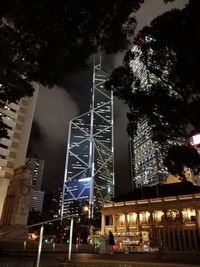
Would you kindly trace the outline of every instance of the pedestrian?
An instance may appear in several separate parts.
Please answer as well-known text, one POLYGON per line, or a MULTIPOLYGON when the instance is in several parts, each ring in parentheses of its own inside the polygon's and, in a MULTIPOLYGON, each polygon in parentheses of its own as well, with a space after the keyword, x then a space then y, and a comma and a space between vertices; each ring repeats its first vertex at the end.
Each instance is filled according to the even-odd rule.
POLYGON ((110 255, 114 254, 113 249, 114 244, 115 246, 114 237, 111 231, 109 231, 109 243, 111 250, 110 254, 112 254, 110 255))

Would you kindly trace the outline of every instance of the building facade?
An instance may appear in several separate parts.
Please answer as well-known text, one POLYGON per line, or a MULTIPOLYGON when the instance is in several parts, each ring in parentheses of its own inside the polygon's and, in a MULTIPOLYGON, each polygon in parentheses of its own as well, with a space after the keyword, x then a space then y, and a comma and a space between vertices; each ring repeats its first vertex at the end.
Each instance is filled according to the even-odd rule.
POLYGON ((132 160, 134 168, 134 178, 133 176, 135 187, 150 186, 163 182, 166 175, 166 170, 163 165, 163 158, 159 148, 158 144, 152 140, 152 132, 151 128, 148 124, 148 119, 143 118, 138 121, 137 132, 132 142, 133 158, 132 160))
POLYGON ((41 187, 43 175, 44 165, 45 161, 41 159, 33 158, 26 158, 26 166, 30 169, 32 178, 32 202, 31 200, 30 210, 33 211, 31 210, 42 212, 44 196, 45 192, 41 190, 41 187))
POLYGON ((37 191, 41 190, 42 180, 43 176, 44 166, 45 161, 43 159, 31 158, 26 158, 26 165, 29 169, 30 168, 33 179, 32 184, 33 189, 36 191, 37 191))
MULTIPOLYGON (((93 217, 95 212, 99 212, 103 203, 110 200, 113 196, 114 188, 114 163, 113 154, 114 150, 113 145, 113 97, 112 92, 106 91, 104 87, 104 82, 106 81, 107 77, 106 73, 101 69, 101 62, 98 64, 94 64, 93 77, 92 100, 90 108, 90 111, 74 119, 70 122, 65 171, 62 198, 62 209, 61 214, 70 216, 72 211, 70 207, 74 207, 74 203, 81 202, 89 206, 88 215, 89 217, 93 217)), ((73 208, 73 212, 74 214, 76 209, 73 208)))
MULTIPOLYGON (((117 201, 104 205, 102 212, 102 235, 108 234, 109 231, 112 231, 115 237, 116 244, 119 250, 146 250, 144 248, 164 250, 175 250, 179 251, 188 250, 194 250, 199 251, 200 249, 200 188, 189 186, 193 190, 187 190, 191 193, 186 194, 186 190, 183 195, 179 190, 179 195, 174 194, 175 191, 167 196, 166 192, 167 187, 159 197, 153 196, 135 199, 134 196, 125 201, 117 201)), ((175 184, 176 189, 180 188, 175 184)), ((170 185, 171 189, 174 185, 170 185)))
MULTIPOLYGON (((161 183, 164 179, 166 172, 166 170, 163 165, 163 159, 158 144, 152 140, 152 130, 148 123, 148 119, 144 117, 138 119, 137 124, 137 130, 135 136, 133 136, 131 144, 131 148, 133 152, 131 153, 132 157, 130 161, 133 165, 132 180, 133 187, 137 188, 144 186, 152 186, 156 184, 161 183)), ((134 45, 132 51, 135 56, 133 60, 131 60, 130 65, 133 71, 135 79, 132 85, 133 91, 137 90, 144 91, 148 91, 155 80, 155 76, 148 71, 145 66, 140 59, 142 53, 138 45, 134 45), (138 89, 138 80, 140 80, 140 84, 138 89)))
POLYGON ((39 86, 36 84, 34 84, 35 91, 33 97, 26 97, 21 99, 19 103, 11 103, 4 108, 1 112, 4 123, 7 125, 8 137, 0 139, 0 217, 1 215, 7 190, 9 183, 13 175, 15 169, 25 164, 25 161, 29 138, 32 124, 39 86))
POLYGON ((38 191, 34 190, 32 192, 32 198, 31 203, 30 210, 39 211, 37 212, 42 212, 43 208, 43 204, 45 191, 37 190, 38 191))

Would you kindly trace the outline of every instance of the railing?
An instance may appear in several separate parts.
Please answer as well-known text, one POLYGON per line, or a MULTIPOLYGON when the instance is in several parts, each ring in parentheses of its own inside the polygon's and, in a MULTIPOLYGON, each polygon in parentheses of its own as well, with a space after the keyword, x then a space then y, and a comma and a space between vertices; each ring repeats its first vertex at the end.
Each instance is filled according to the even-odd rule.
MULTIPOLYGON (((68 216, 64 216, 59 218, 49 220, 34 224, 23 227, 20 228, 16 230, 12 230, 3 232, 0 233, 0 236, 7 235, 5 234, 10 234, 17 231, 19 232, 36 226, 41 226, 40 229, 40 233, 38 246, 37 253, 37 260, 36 267, 39 267, 40 265, 40 260, 42 245, 43 236, 44 228, 44 224, 45 224, 57 221, 61 221, 64 219, 68 218, 68 216)), ((73 226, 74 220, 75 219, 71 218, 70 229, 69 241, 68 258, 69 262, 71 260, 72 244, 73 230, 73 226)), ((26 247, 26 240, 25 240, 23 246, 24 251, 26 247)))

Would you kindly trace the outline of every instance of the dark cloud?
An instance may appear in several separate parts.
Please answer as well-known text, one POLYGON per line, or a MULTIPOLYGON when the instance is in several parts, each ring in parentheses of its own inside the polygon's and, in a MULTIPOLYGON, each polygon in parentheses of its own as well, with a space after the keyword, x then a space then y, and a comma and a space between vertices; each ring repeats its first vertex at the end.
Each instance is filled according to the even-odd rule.
MULTIPOLYGON (((93 56, 88 60, 87 67, 84 71, 79 71, 81 72, 68 76, 66 76, 58 85, 65 89, 70 95, 71 97, 77 104, 78 105, 80 114, 82 114, 88 111, 90 107, 91 99, 91 92, 93 77, 93 56)), ((102 69, 109 75, 115 67, 119 66, 122 64, 124 53, 119 53, 115 55, 108 55, 102 54, 102 69)), ((99 56, 96 56, 96 62, 99 62, 99 56)))
POLYGON ((163 13, 175 8, 182 8, 187 4, 189 0, 175 0, 174 2, 165 4, 164 5, 163 1, 157 0, 158 1, 152 0, 146 0, 139 11, 137 12, 136 17, 138 23, 136 31, 136 33, 144 27, 144 26, 149 25, 152 20, 163 13))
POLYGON ((36 109, 34 119, 35 117, 35 122, 33 126, 32 133, 39 132, 36 139, 34 134, 32 134, 29 147, 29 151, 28 156, 32 156, 37 155, 37 157, 45 160, 44 175, 43 187, 48 191, 52 191, 55 190, 62 185, 62 182, 64 174, 64 167, 68 134, 68 128, 70 120, 75 117, 79 114, 79 110, 77 104, 73 100, 69 94, 61 87, 56 87, 56 86, 51 89, 40 87, 36 109))

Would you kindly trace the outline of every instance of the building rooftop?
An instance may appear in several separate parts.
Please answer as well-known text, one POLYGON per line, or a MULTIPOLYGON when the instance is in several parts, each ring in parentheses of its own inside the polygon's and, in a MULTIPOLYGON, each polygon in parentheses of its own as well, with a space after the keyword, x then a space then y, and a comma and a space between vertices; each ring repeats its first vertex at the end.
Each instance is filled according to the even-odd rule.
POLYGON ((191 182, 177 182, 179 183, 165 184, 157 185, 150 187, 145 187, 139 188, 131 192, 118 196, 114 198, 113 199, 114 202, 137 200, 155 198, 171 196, 183 195, 190 194, 200 193, 200 186, 196 186, 191 182))

